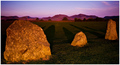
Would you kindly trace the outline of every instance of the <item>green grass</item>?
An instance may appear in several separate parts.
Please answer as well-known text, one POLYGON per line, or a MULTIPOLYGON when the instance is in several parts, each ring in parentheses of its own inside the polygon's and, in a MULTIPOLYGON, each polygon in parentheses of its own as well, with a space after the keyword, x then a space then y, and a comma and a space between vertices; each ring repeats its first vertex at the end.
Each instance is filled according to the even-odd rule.
MULTIPOLYGON (((46 61, 41 61, 39 60, 27 62, 29 64, 118 64, 119 62, 119 40, 113 41, 106 40, 104 39, 106 31, 106 28, 107 22, 33 22, 33 23, 38 25, 43 28, 44 31, 51 46, 50 47, 52 52, 52 56, 51 56, 50 60, 46 61), (73 39, 75 34, 81 31, 82 31, 83 31, 87 37, 88 43, 89 44, 84 47, 75 47, 70 45, 73 39)), ((2 27, 2 37, 4 40, 5 34, 4 35, 3 33, 5 33, 5 29, 11 24, 8 23, 3 23, 1 29, 2 27), (6 24, 7 24, 7 26, 3 26, 6 24)), ((2 63, 6 63, 7 62, 3 59, 3 55, 1 61, 2 63)), ((1 44, 5 44, 5 40, 1 42, 3 43, 1 44)), ((2 52, 0 53, 3 53, 4 49, 2 47, 2 52)), ((117 26, 117 30, 118 28, 120 26, 117 26)), ((19 62, 17 63, 21 63, 23 62, 19 62)))

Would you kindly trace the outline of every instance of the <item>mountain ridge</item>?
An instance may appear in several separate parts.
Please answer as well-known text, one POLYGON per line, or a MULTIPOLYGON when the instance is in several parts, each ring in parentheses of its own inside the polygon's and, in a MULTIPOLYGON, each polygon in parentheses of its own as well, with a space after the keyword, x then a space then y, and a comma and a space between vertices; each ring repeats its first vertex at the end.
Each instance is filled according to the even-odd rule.
POLYGON ((69 16, 64 14, 58 14, 56 15, 52 16, 54 17, 45 17, 40 19, 46 20, 50 19, 54 21, 60 21, 65 17, 69 20, 74 20, 75 18, 83 20, 84 18, 87 19, 94 19, 98 17, 98 16, 93 15, 89 15, 81 14, 69 16))
MULTIPOLYGON (((66 18, 65 17, 69 20, 74 20, 75 18, 83 20, 84 19, 88 20, 86 19, 93 19, 100 18, 102 17, 99 17, 95 15, 90 15, 82 14, 78 14, 70 16, 63 14, 57 14, 51 17, 43 17, 41 18, 28 16, 24 16, 20 17, 16 16, 1 16, 1 20, 13 19, 26 20, 34 20, 38 19, 41 20, 39 19, 46 21, 52 20, 53 21, 60 21, 64 19, 62 18, 66 18)), ((113 18, 117 18, 115 17, 119 18, 119 16, 107 16, 103 17, 103 18, 108 19, 113 18)))

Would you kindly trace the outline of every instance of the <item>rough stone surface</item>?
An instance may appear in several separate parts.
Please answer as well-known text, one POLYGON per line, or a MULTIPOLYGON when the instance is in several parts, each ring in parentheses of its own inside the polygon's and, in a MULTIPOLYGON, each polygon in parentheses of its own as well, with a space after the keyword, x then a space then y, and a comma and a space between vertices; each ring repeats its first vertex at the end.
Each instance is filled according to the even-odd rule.
POLYGON ((112 40, 117 40, 118 38, 117 32, 116 29, 116 22, 111 19, 108 21, 107 28, 105 38, 105 39, 112 40))
POLYGON ((45 36, 44 32, 40 26, 39 28, 39 26, 28 21, 18 20, 15 21, 7 28, 6 33, 7 34, 6 43, 4 55, 5 60, 9 61, 10 62, 26 61, 33 60, 38 60, 42 59, 45 60, 49 60, 49 56, 51 55, 50 45, 48 41, 47 42, 46 34, 45 36))
POLYGON ((82 32, 80 32, 76 34, 73 41, 72 41, 71 45, 73 46, 77 46, 82 47, 87 44, 87 40, 86 35, 82 32))

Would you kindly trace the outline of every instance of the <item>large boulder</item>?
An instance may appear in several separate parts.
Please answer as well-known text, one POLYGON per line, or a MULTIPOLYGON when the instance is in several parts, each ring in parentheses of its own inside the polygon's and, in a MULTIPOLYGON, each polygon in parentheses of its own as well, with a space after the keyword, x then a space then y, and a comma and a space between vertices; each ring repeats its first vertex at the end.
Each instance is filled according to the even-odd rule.
POLYGON ((18 20, 15 21, 7 28, 6 33, 7 34, 6 43, 4 55, 5 60, 6 60, 10 62, 26 61, 33 60, 39 60, 41 59, 45 60, 49 60, 49 58, 51 54, 50 46, 49 42, 48 42, 45 34, 44 33, 43 29, 37 25, 32 23, 28 21, 18 20))
POLYGON ((84 46, 87 44, 87 39, 85 34, 81 31, 82 32, 77 33, 74 38, 71 44, 73 46, 83 47, 84 46))
POLYGON ((116 22, 111 19, 108 21, 107 28, 105 38, 105 39, 112 40, 117 40, 118 38, 117 32, 116 29, 116 22))

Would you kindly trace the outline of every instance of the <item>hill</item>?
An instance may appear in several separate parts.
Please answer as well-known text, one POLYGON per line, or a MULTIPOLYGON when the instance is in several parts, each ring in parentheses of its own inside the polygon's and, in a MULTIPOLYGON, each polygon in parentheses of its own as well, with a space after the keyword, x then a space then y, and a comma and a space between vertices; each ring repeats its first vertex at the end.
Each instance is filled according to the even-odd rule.
POLYGON ((98 17, 94 15, 87 15, 83 14, 80 14, 76 15, 70 16, 71 18, 75 18, 83 20, 84 18, 87 19, 94 19, 98 17))
POLYGON ((87 19, 94 19, 98 17, 94 15, 89 15, 81 14, 70 16, 68 16, 63 14, 60 14, 56 15, 52 17, 45 17, 40 19, 47 20, 51 19, 53 21, 60 21, 65 17, 69 20, 74 20, 75 18, 83 20, 84 18, 87 19))
POLYGON ((1 16, 1 20, 13 21, 16 20, 36 20, 37 17, 24 16, 23 17, 13 16, 1 16))
POLYGON ((18 19, 20 17, 16 16, 1 16, 1 20, 13 19, 18 19))
POLYGON ((20 17, 19 20, 36 20, 36 18, 28 16, 22 16, 24 17, 20 17))
MULTIPOLYGON (((55 21, 61 21, 64 19, 62 18, 67 18, 67 20, 72 21, 76 18, 79 19, 83 20, 84 19, 88 20, 91 19, 97 19, 101 17, 99 17, 94 15, 90 15, 80 14, 70 16, 63 14, 58 14, 56 15, 55 15, 51 17, 45 17, 41 18, 35 17, 25 16, 21 17, 15 16, 1 16, 1 20, 8 20, 9 21, 18 19, 21 20, 39 20, 50 21, 48 20, 55 21)), ((119 19, 119 16, 105 16, 104 19, 119 19)), ((102 17, 102 19, 103 19, 103 18, 102 17)))
POLYGON ((119 18, 119 16, 106 16, 103 18, 108 19, 112 19, 119 18))

